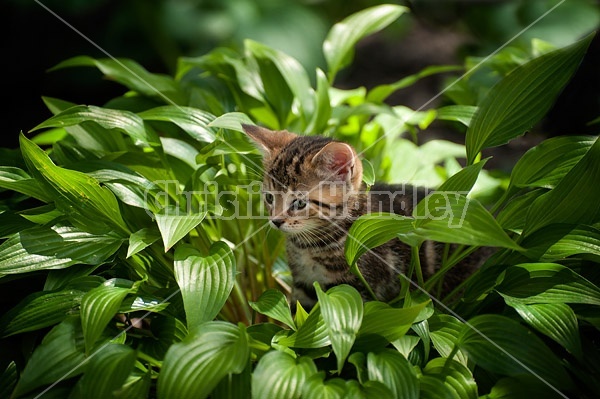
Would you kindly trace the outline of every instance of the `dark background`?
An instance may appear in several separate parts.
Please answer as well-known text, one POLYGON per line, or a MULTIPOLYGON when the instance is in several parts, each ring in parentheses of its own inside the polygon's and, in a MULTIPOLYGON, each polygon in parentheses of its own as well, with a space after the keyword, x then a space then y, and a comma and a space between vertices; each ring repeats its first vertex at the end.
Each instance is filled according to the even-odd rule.
MULTIPOLYGON (((300 60, 312 72, 316 66, 325 66, 320 46, 329 27, 353 12, 383 2, 371 1, 337 1, 249 0, 223 1, 109 0, 27 1, 5 0, 2 12, 4 16, 1 33, 3 60, 1 64, 6 108, 2 146, 16 148, 19 131, 26 132, 51 115, 41 100, 42 96, 56 97, 76 103, 100 105, 124 92, 121 86, 102 79, 100 72, 93 68, 71 68, 48 73, 49 68, 70 57, 84 55, 101 58, 108 56, 100 48, 115 57, 131 58, 152 72, 173 73, 178 56, 200 56, 216 46, 240 46, 244 38, 251 38, 280 49, 300 60), (74 28, 93 41, 98 47, 77 33, 74 28)), ((488 1, 452 1, 420 0, 402 3, 411 8, 411 12, 381 33, 363 40, 358 46, 354 63, 340 74, 335 84, 339 87, 373 86, 398 80, 429 65, 462 64, 466 56, 484 56, 492 52, 559 1, 542 0, 488 1)), ((599 125, 587 125, 600 114, 600 38, 596 37, 576 75, 537 130, 545 137, 567 134, 597 134, 599 125)), ((513 42, 526 43, 533 37, 540 37, 557 45, 565 45, 597 27, 600 20, 600 7, 596 1, 569 0, 513 42)), ((402 104, 417 110, 439 92, 445 77, 441 75, 424 79, 416 85, 391 97, 391 105, 402 104)), ((517 153, 537 141, 526 137, 507 146, 504 151, 517 153)), ((433 107, 444 101, 443 96, 426 108, 433 107)))

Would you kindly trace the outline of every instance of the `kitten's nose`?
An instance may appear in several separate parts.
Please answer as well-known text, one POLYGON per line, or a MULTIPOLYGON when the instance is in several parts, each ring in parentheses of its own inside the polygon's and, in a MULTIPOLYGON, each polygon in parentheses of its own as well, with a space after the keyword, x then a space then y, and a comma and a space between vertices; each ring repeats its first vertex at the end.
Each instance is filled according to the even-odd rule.
POLYGON ((280 228, 280 226, 286 221, 283 219, 271 219, 270 221, 276 228, 280 228))

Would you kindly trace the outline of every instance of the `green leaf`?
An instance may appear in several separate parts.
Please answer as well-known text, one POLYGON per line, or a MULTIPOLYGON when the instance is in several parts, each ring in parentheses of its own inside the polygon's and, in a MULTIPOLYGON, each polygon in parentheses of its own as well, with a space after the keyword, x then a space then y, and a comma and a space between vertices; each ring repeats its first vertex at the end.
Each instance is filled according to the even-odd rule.
POLYGON ((21 134, 20 141, 22 153, 30 171, 35 177, 38 182, 43 182, 44 187, 51 192, 57 206, 66 215, 79 224, 89 227, 86 231, 99 229, 108 223, 122 231, 128 231, 127 227, 121 216, 117 200, 109 189, 100 186, 98 182, 83 173, 57 167, 43 151, 21 134))
POLYGON ((194 108, 188 107, 167 105, 167 106, 156 107, 136 114, 144 120, 148 120, 172 122, 183 130, 191 137, 198 141, 208 143, 212 142, 216 139, 215 132, 210 128, 210 123, 215 120, 215 116, 207 112, 194 108))
POLYGON ((194 248, 187 246, 180 246, 176 249, 174 267, 175 277, 181 290, 186 314, 188 329, 192 331, 204 323, 214 319, 223 307, 234 285, 236 272, 235 259, 231 250, 224 242, 217 242, 212 245, 208 256, 204 256, 194 248))
POLYGON ((341 69, 350 64, 353 57, 354 46, 363 38, 384 28, 393 22, 404 13, 408 11, 406 7, 395 5, 384 4, 368 8, 351 15, 340 22, 336 23, 328 33, 323 45, 323 51, 328 67, 329 82, 333 83, 336 75, 341 69))
POLYGON ((469 369, 464 365, 458 362, 448 359, 438 357, 430 361, 423 370, 424 375, 435 377, 444 383, 454 394, 457 399, 478 399, 478 394, 477 385, 469 369))
POLYGON ((554 224, 543 228, 533 233, 522 241, 522 246, 528 249, 523 254, 533 260, 548 262, 559 261, 574 255, 589 254, 600 257, 600 229, 590 226, 581 225, 576 227, 568 224, 554 224))
POLYGON ((116 129, 130 136, 134 141, 134 145, 156 147, 160 146, 160 141, 158 135, 149 126, 145 126, 143 120, 137 115, 131 112, 127 111, 91 106, 78 105, 67 109, 36 126, 30 131, 34 131, 45 128, 58 127, 64 127, 78 125, 84 122, 94 122, 106 129, 116 129))
MULTIPOLYGON (((444 65, 440 66, 433 65, 435 66, 429 66, 415 74, 407 76, 394 83, 381 85, 377 86, 368 92, 366 100, 369 102, 377 103, 379 104, 384 102, 390 95, 399 90, 411 86, 421 79, 428 76, 440 73, 462 70, 464 68, 460 66, 444 65)), ((460 107, 459 105, 454 107, 460 107)))
POLYGON ((392 239, 397 237, 402 234, 406 234, 413 231, 413 219, 408 217, 395 214, 385 213, 364 215, 357 219, 352 225, 348 233, 348 238, 345 244, 345 253, 346 259, 349 265, 354 265, 363 254, 376 247, 382 245, 392 239))
POLYGON ((319 68, 316 69, 317 89, 315 95, 315 110, 309 124, 306 129, 307 134, 321 134, 327 128, 329 120, 332 115, 332 107, 329 92, 331 87, 330 86, 325 73, 319 68))
POLYGON ((129 288, 116 287, 117 279, 110 279, 100 286, 89 291, 82 299, 80 313, 85 343, 86 353, 91 353, 95 343, 101 336, 105 328, 118 311, 124 298, 132 290, 129 288))
POLYGON ((337 364, 338 374, 341 372, 342 368, 355 340, 363 319, 363 301, 358 291, 354 288, 348 285, 344 284, 336 286, 330 289, 325 294, 321 289, 317 281, 314 283, 321 309, 321 313, 329 334, 332 347, 337 359, 337 364))
POLYGON ((439 192, 435 191, 420 202, 412 213, 415 219, 416 233, 423 238, 434 241, 469 245, 501 247, 519 250, 521 249, 504 231, 489 212, 476 200, 468 198, 458 192, 439 192))
POLYGON ((437 120, 443 120, 454 121, 459 122, 468 127, 471 123, 475 114, 479 108, 475 106, 465 105, 448 105, 437 109, 437 120))
POLYGON ((329 332, 321 313, 320 305, 318 303, 312 310, 306 320, 299 326, 297 331, 289 335, 287 331, 278 334, 273 337, 273 344, 282 347, 309 348, 320 348, 325 347, 331 344, 329 332))
POLYGON ((455 192, 468 193, 472 189, 476 182, 483 167, 489 158, 487 158, 475 164, 469 165, 453 175, 440 186, 437 191, 444 192, 455 192))
POLYGON ((200 224, 204 219, 207 213, 206 211, 192 212, 187 212, 174 206, 168 206, 155 213, 156 222, 160 231, 166 253, 174 245, 200 224))
POLYGON ((527 221, 523 233, 524 237, 543 227, 554 223, 587 224, 591 225, 600 220, 600 209, 597 205, 597 199, 600 195, 600 187, 597 183, 600 179, 600 138, 598 138, 592 146, 580 160, 560 181, 554 189, 536 199, 531 206, 527 215, 527 221))
POLYGON ((19 304, 4 314, 0 320, 0 336, 4 337, 29 331, 33 331, 59 323, 67 317, 69 313, 74 312, 80 304, 82 298, 85 293, 83 291, 74 289, 67 289, 55 292, 36 292, 29 295, 19 302, 19 304))
POLYGON ((254 310, 260 313, 283 323, 295 331, 296 327, 292 317, 291 311, 287 300, 283 292, 277 289, 269 289, 262 293, 258 300, 255 302, 250 301, 249 304, 254 310))
POLYGON ((160 233, 155 230, 150 228, 144 228, 132 234, 129 239, 129 244, 127 254, 127 258, 128 258, 137 253, 148 247, 161 238, 160 233))
POLYGON ((581 159, 589 150, 595 140, 593 136, 560 136, 548 139, 527 151, 518 161, 512 170, 510 182, 510 186, 519 187, 536 187, 553 188, 581 159))
POLYGON ((11 361, 6 367, 0 375, 0 397, 10 397, 11 393, 14 389, 18 380, 19 376, 18 370, 15 362, 11 361))
POLYGON ((38 182, 21 169, 16 167, 4 166, 0 166, 0 188, 3 188, 15 191, 40 200, 44 202, 51 202, 51 197, 38 182))
POLYGON ((20 215, 8 210, 0 211, 0 238, 7 238, 26 229, 36 226, 35 224, 31 222, 27 219, 20 215))
POLYGON ((106 77, 119 83, 139 93, 150 97, 159 98, 168 103, 181 103, 183 96, 176 82, 170 76, 150 73, 140 65, 133 60, 124 58, 116 59, 108 58, 100 59, 96 59, 86 56, 77 56, 61 62, 52 68, 51 71, 69 67, 94 66, 98 68, 106 77))
POLYGON ((150 327, 152 334, 152 338, 143 340, 138 350, 155 358, 155 359, 162 360, 172 345, 183 340, 188 335, 188 331, 184 323, 175 317, 167 316, 158 316, 160 317, 153 318, 150 327))
POLYGON ((41 344, 36 347, 23 370, 13 393, 14 397, 18 397, 39 387, 56 383, 68 378, 71 378, 83 372, 83 366, 85 359, 81 337, 81 331, 78 317, 69 317, 50 331, 44 338, 41 344))
POLYGON ((361 161, 363 169, 363 182, 369 186, 374 184, 376 179, 375 172, 372 164, 365 158, 364 157, 361 161))
POLYGON ((530 375, 522 375, 522 376, 503 378, 497 381, 485 399, 528 399, 541 397, 551 399, 557 399, 566 397, 563 393, 557 392, 534 376, 530 375))
POLYGON ((304 385, 302 397, 304 399, 341 399, 346 398, 347 390, 346 385, 344 380, 340 378, 334 378, 324 381, 325 377, 323 373, 317 373, 308 379, 304 385))
POLYGON ((253 122, 246 114, 239 112, 231 112, 222 115, 210 122, 208 126, 211 127, 232 130, 244 133, 244 129, 242 128, 242 124, 253 124, 253 122))
POLYGON ((582 345, 578 330, 577 317, 574 312, 568 305, 560 303, 524 304, 518 301, 512 301, 508 296, 505 301, 508 305, 513 307, 526 322, 540 332, 549 337, 561 345, 580 360, 583 356, 582 345))
POLYGON ((367 367, 369 380, 379 381, 389 388, 396 398, 419 399, 419 383, 415 371, 410 363, 397 351, 387 349, 379 353, 368 353, 367 358, 367 367))
POLYGON ((91 356, 86 364, 85 371, 82 377, 78 382, 78 388, 82 398, 116 398, 115 394, 124 384, 127 378, 132 371, 136 360, 136 353, 131 347, 121 344, 108 344, 91 356))
POLYGON ((508 376, 516 376, 532 374, 542 381, 556 389, 562 389, 570 387, 572 383, 571 379, 561 363, 560 359, 536 336, 517 322, 505 316, 490 314, 473 317, 464 327, 459 337, 458 342, 459 347, 467 352, 470 359, 474 360, 477 365, 488 371, 508 376))
POLYGON ((442 357, 446 358, 453 354, 453 360, 455 360, 468 367, 468 356, 464 351, 460 350, 452 354, 457 344, 458 337, 463 328, 464 324, 456 318, 452 316, 444 314, 436 314, 428 319, 430 332, 429 333, 431 340, 436 350, 442 357))
MULTIPOLYGON (((260 60, 265 59, 273 63, 283 78, 296 99, 300 102, 301 112, 307 118, 313 114, 314 110, 314 101, 312 95, 313 91, 309 79, 303 66, 294 58, 280 51, 276 50, 258 42, 247 39, 244 43, 246 49, 256 58, 260 60)), ((269 84, 263 80, 266 89, 269 84)))
POLYGON ((247 334, 244 327, 220 321, 212 321, 201 325, 184 340, 171 346, 166 355, 158 379, 157 387, 158 397, 162 399, 179 398, 196 398, 200 399, 208 397, 221 379, 230 373, 241 373, 248 363, 250 356, 250 351, 247 334))
POLYGON ((490 89, 487 95, 481 103, 466 134, 467 158, 469 164, 473 163, 477 155, 482 149, 501 145, 522 134, 540 120, 552 106, 556 98, 574 73, 582 59, 594 35, 591 34, 573 45, 547 53, 528 62, 516 68, 507 76, 490 89))
POLYGON ((367 336, 373 334, 381 335, 391 342, 404 336, 424 308, 429 302, 426 302, 413 306, 405 308, 393 308, 387 304, 379 302, 366 302, 362 324, 358 333, 359 337, 367 336))
POLYGON ((317 368, 312 359, 305 357, 300 357, 296 359, 287 353, 278 351, 271 351, 262 357, 259 361, 252 375, 252 399, 270 398, 287 399, 300 399, 305 384, 311 376, 317 373, 317 368))
POLYGON ((531 263, 508 267, 501 278, 501 283, 495 288, 504 296, 526 304, 539 303, 578 303, 600 305, 600 288, 571 269, 558 264, 548 263, 531 263))

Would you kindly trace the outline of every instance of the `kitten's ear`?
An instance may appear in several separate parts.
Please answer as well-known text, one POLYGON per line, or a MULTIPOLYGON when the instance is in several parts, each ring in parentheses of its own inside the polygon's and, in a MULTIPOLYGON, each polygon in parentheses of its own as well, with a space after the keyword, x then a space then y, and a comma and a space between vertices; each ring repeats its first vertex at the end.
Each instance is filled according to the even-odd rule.
POLYGON ((265 156, 272 157, 276 151, 280 150, 297 136, 294 134, 287 131, 273 131, 266 128, 255 125, 241 124, 244 131, 258 146, 265 156))
POLYGON ((333 141, 327 144, 314 156, 311 162, 316 167, 321 169, 325 178, 336 180, 350 181, 356 189, 360 186, 362 179, 362 164, 352 147, 345 143, 333 141))

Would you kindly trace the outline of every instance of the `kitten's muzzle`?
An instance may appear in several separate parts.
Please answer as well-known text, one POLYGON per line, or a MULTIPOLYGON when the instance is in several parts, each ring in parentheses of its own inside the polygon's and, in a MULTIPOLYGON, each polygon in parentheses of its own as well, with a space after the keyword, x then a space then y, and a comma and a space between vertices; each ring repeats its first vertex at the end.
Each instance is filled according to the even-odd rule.
POLYGON ((271 219, 270 221, 271 223, 274 227, 279 229, 285 222, 285 220, 283 219, 271 219))

